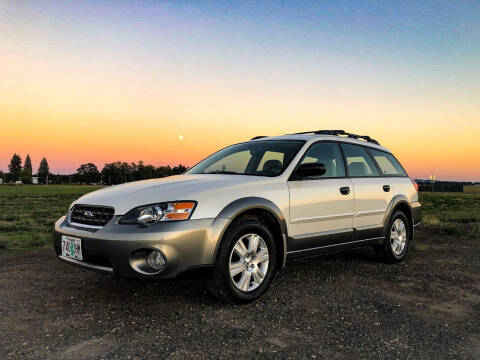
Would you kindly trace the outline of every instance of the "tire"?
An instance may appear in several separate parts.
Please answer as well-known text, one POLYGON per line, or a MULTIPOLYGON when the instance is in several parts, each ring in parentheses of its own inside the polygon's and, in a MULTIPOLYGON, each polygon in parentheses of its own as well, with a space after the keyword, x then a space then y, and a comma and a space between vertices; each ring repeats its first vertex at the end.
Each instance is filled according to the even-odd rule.
POLYGON ((401 261, 405 258, 408 250, 411 235, 408 220, 405 214, 401 211, 397 210, 392 215, 388 223, 385 233, 385 240, 384 244, 374 246, 374 250, 377 256, 383 261, 389 263, 393 263, 401 261))
POLYGON ((250 303, 262 297, 271 284, 277 264, 277 252, 276 245, 270 230, 260 222, 251 220, 237 221, 229 227, 223 237, 218 253, 215 265, 208 283, 209 289, 213 296, 224 302, 236 304, 250 303), (253 250, 256 240, 258 244, 256 253, 253 250), (244 250, 248 251, 242 258, 239 253, 245 254, 244 250), (243 243, 245 248, 242 247, 239 241, 243 243), (253 246, 249 249, 251 242, 253 246), (265 248, 267 252, 265 257, 265 248))

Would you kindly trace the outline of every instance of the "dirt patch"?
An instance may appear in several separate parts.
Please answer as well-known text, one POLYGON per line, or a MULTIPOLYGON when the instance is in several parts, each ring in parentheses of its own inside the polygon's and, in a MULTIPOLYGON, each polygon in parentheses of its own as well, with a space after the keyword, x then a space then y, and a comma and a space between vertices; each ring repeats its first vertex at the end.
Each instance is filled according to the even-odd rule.
MULTIPOLYGON (((431 320, 435 319, 440 316, 441 317, 451 321, 462 321, 472 316, 473 310, 469 304, 463 303, 456 300, 446 301, 440 301, 413 293, 401 293, 390 291, 384 291, 384 295, 390 298, 397 303, 410 309, 413 313, 431 320)), ((478 302, 478 297, 474 296, 469 299, 463 299, 465 300, 479 303, 478 302)))

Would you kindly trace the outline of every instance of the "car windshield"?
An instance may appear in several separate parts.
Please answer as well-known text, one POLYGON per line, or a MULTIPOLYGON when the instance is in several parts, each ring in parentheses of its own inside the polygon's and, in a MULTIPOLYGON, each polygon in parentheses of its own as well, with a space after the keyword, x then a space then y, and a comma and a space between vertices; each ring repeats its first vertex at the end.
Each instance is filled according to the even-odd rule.
POLYGON ((303 145, 305 141, 289 140, 267 140, 263 141, 256 141, 238 144, 225 148, 205 159, 189 170, 186 174, 220 174, 243 175, 266 176, 272 177, 280 175, 285 169, 303 145))

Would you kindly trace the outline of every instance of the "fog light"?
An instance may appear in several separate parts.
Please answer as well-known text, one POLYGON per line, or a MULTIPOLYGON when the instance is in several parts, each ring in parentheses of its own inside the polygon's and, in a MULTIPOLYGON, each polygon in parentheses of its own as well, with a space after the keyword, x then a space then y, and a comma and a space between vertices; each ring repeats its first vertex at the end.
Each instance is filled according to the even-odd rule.
POLYGON ((166 259, 164 255, 161 252, 157 251, 151 251, 148 255, 146 260, 149 267, 156 271, 160 271, 164 269, 166 264, 166 259))

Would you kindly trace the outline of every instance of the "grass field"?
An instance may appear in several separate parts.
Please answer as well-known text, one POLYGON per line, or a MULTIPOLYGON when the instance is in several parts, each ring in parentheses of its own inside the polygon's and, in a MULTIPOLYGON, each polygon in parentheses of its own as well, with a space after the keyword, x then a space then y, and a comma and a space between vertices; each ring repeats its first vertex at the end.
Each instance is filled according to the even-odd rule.
POLYGON ((461 234, 476 237, 480 237, 480 194, 450 193, 433 193, 423 192, 419 194, 423 209, 422 224, 424 225, 437 227, 444 232, 454 234, 461 234))
POLYGON ((0 249, 18 250, 29 249, 48 248, 52 247, 52 230, 54 222, 63 215, 65 215, 71 202, 80 196, 99 188, 100 187, 70 185, 28 186, 12 186, 2 185, 0 188, 0 249))
MULTIPOLYGON (((82 195, 99 188, 93 186, 61 185, 37 186, 10 186, 2 185, 0 189, 0 249, 19 250, 46 248, 52 247, 52 231, 54 222, 60 217, 66 213, 71 202, 82 195)), ((422 224, 435 227, 440 231, 457 234, 463 234, 475 237, 480 237, 480 194, 446 193, 421 193, 420 197, 423 207, 423 215, 422 224)))

